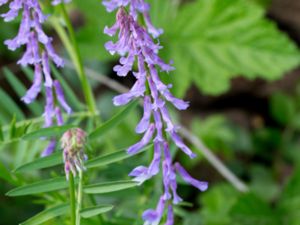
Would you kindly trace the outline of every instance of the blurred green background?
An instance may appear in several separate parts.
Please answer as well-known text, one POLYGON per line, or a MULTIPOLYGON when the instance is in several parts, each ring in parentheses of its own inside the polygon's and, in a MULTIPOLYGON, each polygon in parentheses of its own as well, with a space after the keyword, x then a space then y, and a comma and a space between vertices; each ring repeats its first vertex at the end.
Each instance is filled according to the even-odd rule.
MULTIPOLYGON (((300 50, 300 0, 149 0, 152 7, 152 18, 155 25, 164 29, 164 33, 159 40, 162 46, 161 55, 165 61, 173 60, 176 71, 160 75, 165 81, 174 84, 172 90, 175 95, 190 101, 191 106, 186 112, 174 113, 174 117, 189 128, 197 136, 239 177, 248 185, 251 190, 247 193, 240 193, 217 172, 200 153, 192 162, 180 154, 176 156, 196 178, 209 181, 209 190, 201 194, 191 187, 180 184, 178 193, 191 203, 176 209, 177 218, 176 224, 195 225, 300 225, 300 50)), ((4 194, 16 185, 40 179, 50 172, 45 171, 23 175, 9 172, 17 167, 36 158, 47 142, 43 141, 29 142, 11 142, 5 139, 0 146, 0 225, 16 224, 37 213, 54 198, 56 194, 49 194, 45 200, 35 197, 8 198, 4 194)), ((86 66, 102 76, 106 76, 129 87, 132 85, 133 79, 115 77, 111 69, 118 59, 109 55, 102 45, 111 38, 103 34, 103 30, 106 25, 111 26, 115 19, 114 13, 107 13, 99 0, 74 0, 68 9, 75 28, 78 42, 86 66)), ((28 118, 40 117, 42 110, 42 98, 31 108, 25 105, 19 100, 25 90, 16 89, 16 81, 12 81, 12 77, 17 77, 17 82, 30 86, 30 71, 21 70, 15 63, 21 52, 10 53, 4 45, 0 44, 0 88, 0 124, 7 130, 10 125, 28 118)), ((143 224, 135 218, 140 215, 145 205, 158 198, 149 196, 159 179, 147 182, 144 188, 110 196, 98 197, 100 202, 115 202, 119 207, 108 216, 113 224, 143 224)), ((130 114, 124 122, 113 131, 109 132, 107 139, 111 140, 112 145, 111 150, 104 148, 106 142, 102 139, 93 144, 93 150, 88 154, 92 157, 128 146, 139 138, 134 132, 134 127, 141 112, 137 110, 130 114)), ((111 104, 111 99, 116 93, 93 77, 91 82, 103 120, 107 120, 119 110, 111 104)), ((90 172, 99 180, 127 178, 127 174, 136 165, 136 160, 128 161, 90 172)), ((77 113, 84 109, 76 101, 83 101, 79 82, 73 69, 67 67, 60 72, 76 97, 71 104, 77 113)), ((17 22, 8 24, 0 21, 0 43, 16 34, 18 26, 17 22)), ((46 31, 54 36, 56 47, 64 57, 68 57, 49 21, 46 31)), ((149 156, 145 155, 136 159, 147 164, 149 156)), ((64 220, 56 220, 46 224, 65 224, 64 220)), ((85 220, 82 224, 99 224, 93 220, 85 220)), ((51 174, 62 174, 61 167, 51 174)))

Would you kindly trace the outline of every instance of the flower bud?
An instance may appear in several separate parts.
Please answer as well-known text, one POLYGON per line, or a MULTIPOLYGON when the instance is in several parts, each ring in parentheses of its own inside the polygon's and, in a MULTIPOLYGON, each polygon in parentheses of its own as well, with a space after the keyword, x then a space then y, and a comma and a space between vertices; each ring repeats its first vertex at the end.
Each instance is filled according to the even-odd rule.
POLYGON ((77 172, 85 170, 83 163, 87 159, 87 155, 84 153, 84 149, 86 141, 86 132, 79 128, 72 128, 64 133, 61 139, 61 146, 63 150, 63 156, 65 167, 65 171, 67 179, 68 179, 70 171, 72 172, 75 177, 77 172))

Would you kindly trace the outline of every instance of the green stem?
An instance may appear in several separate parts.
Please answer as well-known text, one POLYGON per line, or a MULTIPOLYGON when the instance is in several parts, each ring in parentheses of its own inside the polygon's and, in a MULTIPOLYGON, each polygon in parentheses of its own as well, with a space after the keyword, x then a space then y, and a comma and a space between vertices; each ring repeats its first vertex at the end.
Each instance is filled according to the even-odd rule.
POLYGON ((76 225, 76 208, 75 191, 74 178, 72 173, 70 173, 69 176, 69 190, 70 198, 71 220, 71 225, 76 225))
POLYGON ((81 218, 80 213, 82 202, 82 195, 83 179, 83 172, 81 171, 79 171, 79 181, 77 193, 77 200, 76 217, 76 225, 80 225, 80 220, 81 218))
POLYGON ((60 4, 61 13, 63 17, 65 23, 69 34, 69 39, 66 35, 62 35, 63 33, 61 29, 61 26, 58 21, 54 27, 59 29, 58 35, 59 34, 63 42, 67 48, 67 50, 74 64, 80 80, 84 94, 85 99, 89 110, 92 113, 96 114, 97 109, 96 108, 95 100, 89 83, 87 77, 85 73, 82 59, 76 39, 74 30, 71 21, 65 8, 64 4, 60 4), (71 40, 71 44, 70 46, 70 42, 71 40))

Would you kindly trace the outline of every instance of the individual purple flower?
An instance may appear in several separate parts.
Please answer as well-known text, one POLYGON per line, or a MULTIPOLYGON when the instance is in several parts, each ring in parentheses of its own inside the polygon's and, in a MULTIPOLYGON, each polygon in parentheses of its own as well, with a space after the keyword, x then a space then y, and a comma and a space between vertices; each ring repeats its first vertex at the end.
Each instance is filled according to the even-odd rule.
POLYGON ((153 209, 149 209, 144 212, 142 216, 143 220, 145 221, 144 225, 158 225, 160 222, 162 218, 164 212, 165 204, 166 204, 165 200, 161 197, 155 210, 153 209))
POLYGON ((57 142, 55 139, 51 139, 48 145, 44 150, 41 155, 43 157, 51 155, 54 151, 56 146, 57 142))
POLYGON ((183 179, 183 180, 197 188, 201 191, 203 191, 207 190, 208 187, 208 183, 206 182, 201 182, 191 177, 188 173, 179 163, 175 163, 175 167, 177 171, 181 176, 183 179))
POLYGON ((116 106, 124 105, 137 98, 143 98, 144 102, 144 112, 142 117, 135 130, 139 134, 144 134, 141 140, 127 149, 128 154, 135 154, 152 141, 154 142, 154 152, 153 159, 149 166, 139 166, 132 170, 129 175, 140 184, 159 173, 160 167, 162 167, 162 180, 164 191, 160 199, 156 209, 148 209, 143 213, 144 225, 158 225, 162 219, 166 206, 167 208, 167 216, 166 225, 172 225, 174 222, 174 217, 172 204, 177 204, 182 201, 181 197, 177 194, 177 187, 176 174, 178 174, 188 183, 196 187, 201 191, 207 190, 207 183, 199 181, 193 178, 181 167, 179 163, 173 163, 167 139, 167 135, 173 143, 187 155, 192 159, 196 156, 183 141, 178 134, 179 127, 174 123, 170 115, 167 103, 170 103, 179 110, 185 110, 189 105, 189 103, 173 96, 170 90, 172 85, 163 83, 158 75, 158 71, 163 71, 168 72, 174 69, 172 65, 164 62, 158 55, 161 46, 153 41, 153 37, 157 37, 161 32, 153 27, 149 15, 149 5, 142 0, 108 0, 103 2, 109 12, 119 8, 116 17, 116 22, 111 28, 105 27, 104 32, 110 36, 118 34, 118 39, 115 43, 110 41, 105 44, 106 49, 112 54, 120 54, 119 64, 113 67, 118 76, 126 76, 131 73, 137 80, 129 92, 114 97, 113 101, 116 106), (143 14, 147 29, 138 24, 137 19, 139 13, 143 14), (129 6, 129 13, 123 8, 129 6), (135 63, 137 66, 137 71, 133 71, 135 63), (151 33, 152 37, 147 33, 151 33))

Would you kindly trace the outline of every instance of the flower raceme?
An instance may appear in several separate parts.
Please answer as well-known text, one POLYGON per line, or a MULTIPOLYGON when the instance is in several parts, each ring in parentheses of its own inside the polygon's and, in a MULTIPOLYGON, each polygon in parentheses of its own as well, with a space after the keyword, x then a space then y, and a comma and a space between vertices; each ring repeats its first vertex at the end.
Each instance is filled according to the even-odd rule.
MULTIPOLYGON (((61 125, 64 123, 62 117, 61 108, 69 114, 72 112, 65 99, 61 85, 58 81, 52 79, 50 67, 50 60, 58 67, 62 67, 64 64, 63 60, 55 53, 52 42, 52 38, 47 36, 42 29, 42 25, 48 17, 43 14, 38 0, 0 0, 0 6, 9 2, 9 11, 1 15, 6 22, 12 21, 18 16, 21 10, 22 17, 17 36, 15 38, 5 41, 5 43, 10 50, 14 51, 24 45, 27 47, 21 59, 17 63, 23 67, 30 66, 34 66, 34 73, 33 84, 22 98, 25 103, 29 104, 33 102, 41 91, 43 81, 44 83, 46 97, 45 112, 44 110, 45 127, 49 127, 52 126, 55 120, 57 125, 61 125)), ((50 143, 43 152, 42 157, 50 154, 54 151, 56 144, 56 139, 51 139, 50 143)), ((51 2, 54 5, 63 2, 70 2, 67 0, 63 1, 59 0, 55 0, 51 2)))
POLYGON ((167 137, 168 135, 174 144, 192 159, 196 155, 186 146, 181 138, 178 134, 178 127, 172 122, 167 105, 167 101, 180 110, 184 110, 190 105, 186 102, 173 96, 170 91, 171 85, 165 85, 160 79, 158 73, 160 71, 168 72, 174 69, 171 65, 164 62, 158 55, 159 50, 161 46, 153 41, 153 37, 158 37, 157 33, 151 31, 156 30, 153 26, 146 22, 146 29, 137 23, 137 13, 148 14, 149 9, 149 5, 142 0, 110 0, 103 3, 109 12, 119 7, 116 17, 116 23, 110 28, 106 27, 104 32, 111 36, 118 34, 118 41, 114 43, 110 41, 106 43, 105 48, 112 54, 120 54, 119 65, 114 66, 114 71, 120 76, 126 76, 130 71, 137 80, 129 92, 114 97, 113 101, 116 106, 124 105, 137 98, 143 98, 144 106, 144 112, 142 117, 136 128, 136 133, 144 135, 140 141, 128 148, 128 154, 136 154, 145 146, 153 140, 154 146, 154 150, 153 159, 149 166, 139 166, 132 170, 129 176, 135 177, 133 179, 141 184, 152 177, 159 173, 161 166, 162 169, 164 193, 160 198, 156 209, 148 209, 142 214, 146 225, 156 225, 160 223, 166 209, 167 213, 167 220, 165 224, 170 225, 174 223, 173 209, 172 204, 177 204, 182 200, 177 193, 177 189, 176 174, 179 174, 183 180, 199 189, 201 191, 205 191, 208 186, 207 182, 201 182, 191 177, 188 173, 178 162, 173 163, 167 137), (133 72, 133 68, 136 62, 137 66, 137 71, 133 72), (129 13, 126 12, 125 5, 130 7, 129 13))

